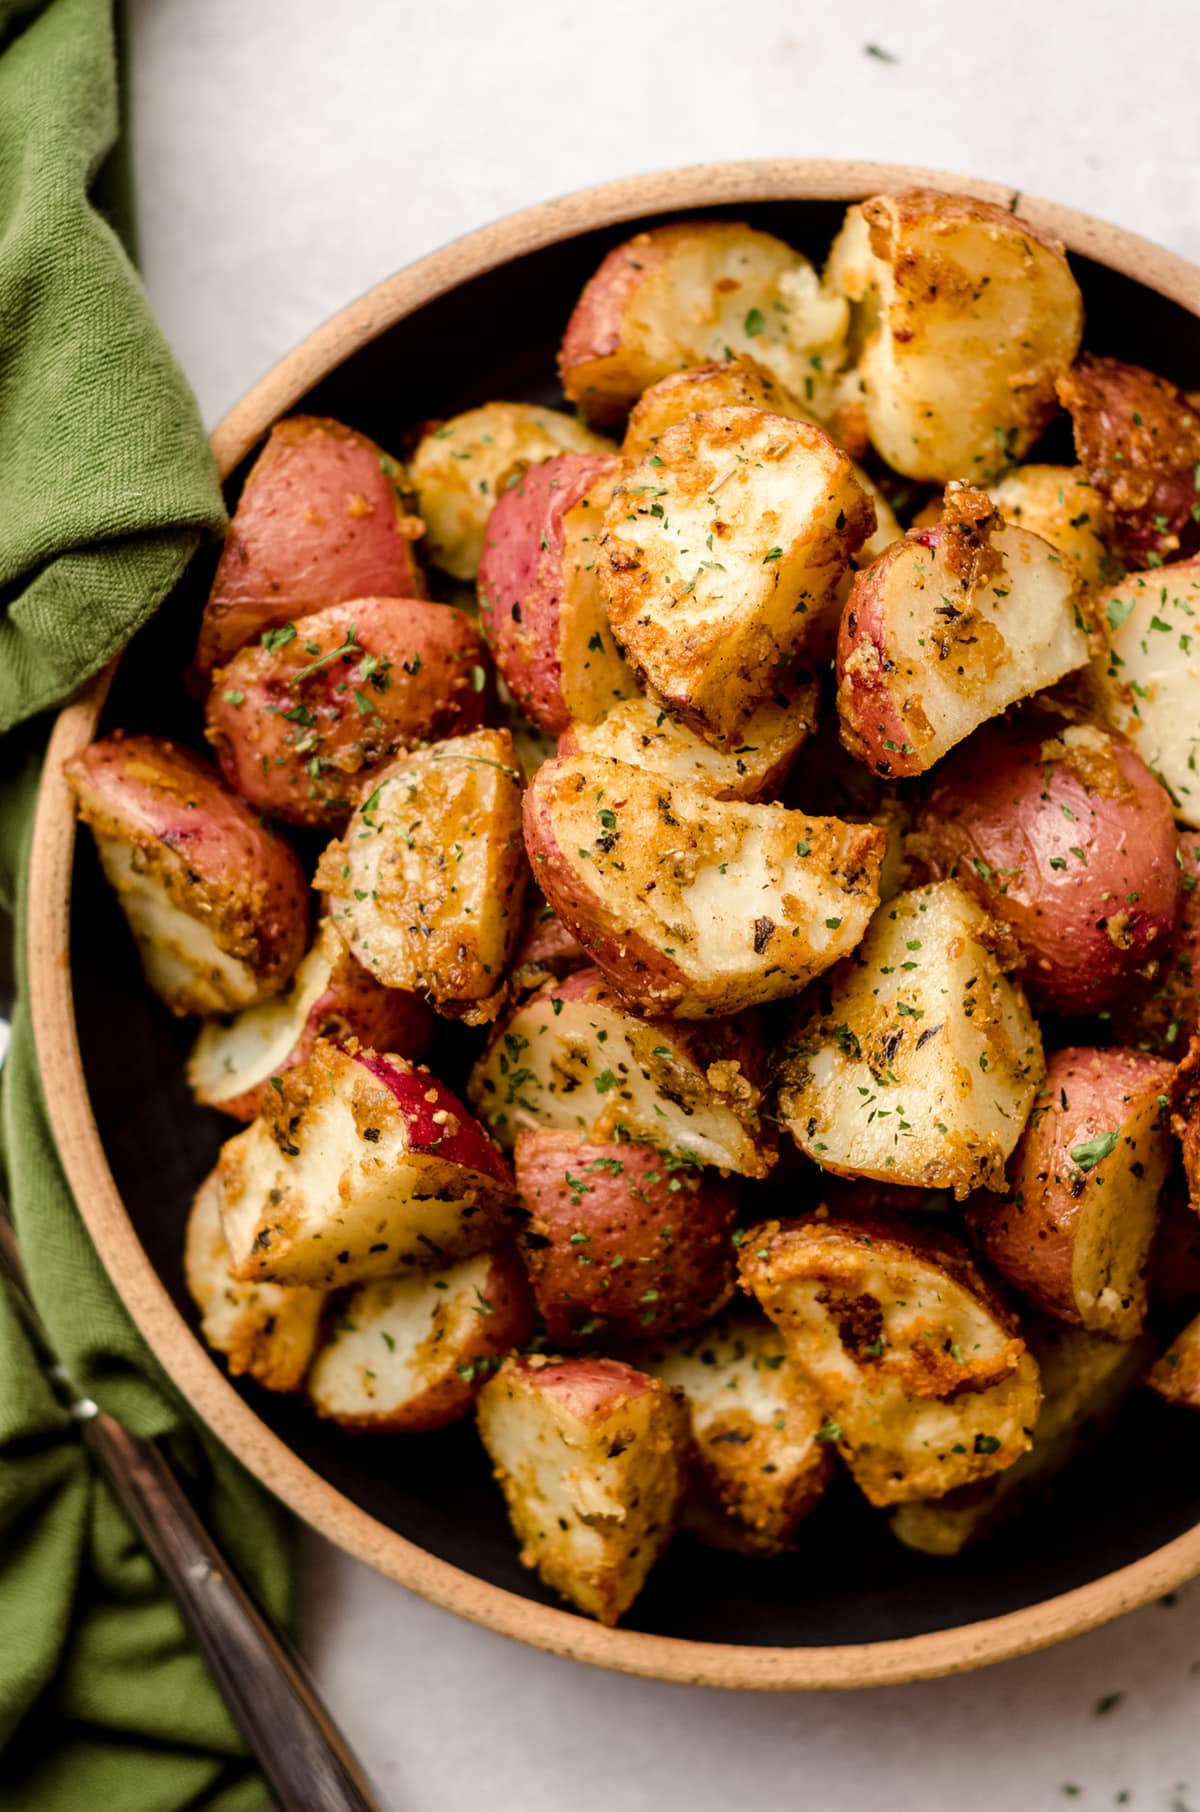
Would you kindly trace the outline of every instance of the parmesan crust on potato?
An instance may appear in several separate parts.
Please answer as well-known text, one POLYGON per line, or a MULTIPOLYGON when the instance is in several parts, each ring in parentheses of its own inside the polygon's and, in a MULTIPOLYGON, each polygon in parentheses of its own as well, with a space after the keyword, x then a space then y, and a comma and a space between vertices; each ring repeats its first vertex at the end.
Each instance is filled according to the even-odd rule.
POLYGON ((343 837, 331 843, 320 858, 313 884, 328 896, 332 922, 358 961, 382 984, 425 995, 438 1012, 474 1023, 490 1021, 501 1004, 505 967, 520 930, 525 871, 520 830, 521 778, 511 738, 504 730, 483 730, 405 755, 389 765, 358 808, 343 837))
POLYGON ((1080 465, 1111 511, 1116 552, 1132 566, 1152 565, 1195 550, 1199 536, 1196 525, 1197 467, 1200 462, 1200 409, 1173 384, 1141 367, 1085 353, 1056 383, 1058 398, 1070 413, 1080 465))
POLYGON ((787 811, 784 807, 715 800, 703 786, 667 781, 617 760, 581 755, 561 758, 539 769, 525 797, 525 836, 535 873, 550 903, 627 1000, 641 1010, 688 1018, 727 1014, 793 994, 855 946, 878 902, 878 879, 886 835, 877 828, 787 811))
POLYGON ((1097 604, 1110 635, 1109 651, 1093 661, 1092 672, 1108 722, 1129 741, 1171 794, 1178 819, 1191 828, 1200 829, 1200 606, 1200 558, 1134 574, 1102 595, 1097 604))
POLYGON ((1045 1070, 1040 1033, 1020 989, 1005 973, 1016 959, 1005 934, 954 881, 902 893, 878 910, 860 946, 821 986, 794 1026, 780 1069, 780 1118, 807 1156, 834 1173, 929 1189, 952 1189, 959 1200, 977 1188, 1005 1189, 1004 1163, 1018 1141, 1045 1070))

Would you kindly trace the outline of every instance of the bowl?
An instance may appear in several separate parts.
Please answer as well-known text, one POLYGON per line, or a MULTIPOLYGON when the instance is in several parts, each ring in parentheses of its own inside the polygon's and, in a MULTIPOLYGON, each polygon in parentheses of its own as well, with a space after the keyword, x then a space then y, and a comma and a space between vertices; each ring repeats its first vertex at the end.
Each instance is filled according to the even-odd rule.
MULTIPOLYGON (((230 1379, 200 1343, 180 1267, 185 1209, 230 1124, 192 1105, 183 1074, 191 1028, 172 1020, 141 984, 132 946, 86 840, 78 840, 60 764, 107 724, 196 736, 200 722, 182 686, 161 678, 182 673, 214 562, 201 560, 132 648, 57 718, 34 827, 30 953, 31 1006, 48 1107, 67 1173, 95 1243, 133 1318, 174 1383, 229 1449, 293 1511, 345 1550, 438 1604, 517 1639, 579 1660, 674 1681, 747 1688, 824 1688, 926 1678, 1013 1656, 1088 1629, 1166 1592, 1200 1570, 1200 1445, 1184 1412, 1138 1398, 1047 1504, 990 1542, 949 1561, 903 1551, 843 1479, 805 1527, 796 1555, 766 1564, 675 1543, 622 1627, 610 1631, 564 1610, 522 1566, 484 1456, 469 1427, 372 1443, 321 1424, 305 1405, 230 1379)), ((212 437, 221 474, 235 496, 248 459, 275 419, 297 408, 340 416, 388 445, 405 425, 498 396, 553 401, 555 348, 575 296, 608 247, 657 218, 717 209, 779 233, 811 253, 823 253, 849 200, 918 183, 977 195, 1020 212, 1067 244, 1086 297, 1090 348, 1149 362, 1186 386, 1200 384, 1200 271, 1134 236, 1061 206, 943 173, 866 163, 780 162, 717 164, 622 181, 523 212, 455 242, 390 278, 322 326, 277 365, 221 423, 212 437)))

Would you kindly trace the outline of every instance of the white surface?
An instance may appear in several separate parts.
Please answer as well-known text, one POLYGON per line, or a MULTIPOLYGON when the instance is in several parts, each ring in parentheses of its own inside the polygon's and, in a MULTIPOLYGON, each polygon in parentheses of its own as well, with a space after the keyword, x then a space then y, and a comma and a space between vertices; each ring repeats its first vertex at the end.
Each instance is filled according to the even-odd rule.
MULTIPOLYGON (((420 6, 387 0, 133 0, 134 116, 144 264, 153 300, 211 421, 319 319, 399 265, 502 212, 609 176, 718 157, 821 154, 901 160, 975 173, 1078 204, 1200 259, 1200 120, 1194 78, 1195 16, 1190 0, 1011 0, 991 13, 923 0, 815 6, 810 0, 754 0, 731 9, 706 0, 613 0, 593 10, 547 0, 509 7, 462 0, 420 6), (894 54, 894 65, 864 54, 869 42, 894 54)), ((449 1617, 306 1538, 307 1647, 334 1707, 396 1812, 450 1812, 479 1804, 500 1812, 734 1812, 755 1802, 833 1812, 1037 1812, 1062 1805, 1109 1806, 1124 1788, 1133 1807, 1200 1812, 1195 1708, 1200 1655, 1200 1589, 1059 1650, 964 1679, 855 1695, 754 1699, 609 1677, 521 1649, 449 1617), (1120 1690, 1122 1702, 1097 1718, 1097 1701, 1120 1690)))

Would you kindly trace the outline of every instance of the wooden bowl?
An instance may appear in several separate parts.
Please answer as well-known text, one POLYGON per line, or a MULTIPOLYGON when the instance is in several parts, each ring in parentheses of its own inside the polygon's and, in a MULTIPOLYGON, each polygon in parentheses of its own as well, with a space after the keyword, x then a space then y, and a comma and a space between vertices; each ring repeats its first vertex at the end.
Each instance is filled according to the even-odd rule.
MULTIPOLYGON (((906 1553, 846 1485, 815 1513, 796 1556, 765 1565, 675 1544, 623 1628, 609 1631, 564 1610, 524 1570, 471 1428, 375 1443, 321 1425, 305 1405, 230 1380, 199 1342, 180 1267, 185 1206, 230 1125, 192 1106, 182 1072, 191 1029, 171 1020, 141 985, 131 944, 85 840, 77 847, 61 762, 92 738, 99 722, 192 735, 200 726, 177 676, 190 650, 212 563, 202 561, 121 662, 60 715, 50 744, 34 836, 30 946, 32 1010, 46 1096, 65 1167, 91 1234, 133 1317, 174 1383, 248 1469, 329 1540, 435 1602, 522 1641, 596 1664, 676 1681, 751 1688, 822 1688, 931 1677, 1026 1652, 1102 1623, 1169 1590, 1200 1569, 1200 1445, 1182 1413, 1146 1396, 1069 1476, 1055 1502, 984 1546, 949 1562, 906 1553)), ((554 351, 574 297, 607 248, 653 218, 720 208, 821 253, 850 199, 919 183, 974 194, 1017 210, 1068 245, 1088 300, 1088 346, 1152 364, 1186 385, 1200 385, 1200 272, 1142 240, 1066 208, 939 172, 814 160, 713 165, 618 182, 521 213, 451 244, 386 281, 321 327, 267 375, 215 430, 220 473, 236 487, 244 463, 276 418, 298 407, 339 416, 391 445, 405 425, 495 396, 554 399, 554 351)))

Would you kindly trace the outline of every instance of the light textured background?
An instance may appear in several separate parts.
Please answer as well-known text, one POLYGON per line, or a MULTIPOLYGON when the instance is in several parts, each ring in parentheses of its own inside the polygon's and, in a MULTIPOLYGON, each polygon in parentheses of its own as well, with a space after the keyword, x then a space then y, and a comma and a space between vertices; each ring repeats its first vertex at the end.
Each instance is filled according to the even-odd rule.
MULTIPOLYGON (((818 154, 926 163, 1008 182, 1094 211, 1200 260, 1200 113, 1195 89, 1196 15, 1192 0, 1010 0, 990 13, 930 0, 815 5, 814 0, 613 0, 593 9, 544 0, 502 6, 475 0, 344 0, 133 0, 133 104, 144 265, 152 298, 211 422, 316 322, 394 268, 500 213, 611 176, 713 158, 818 154)), ((1200 1812, 1200 1588, 1057 1651, 954 1681, 850 1695, 752 1698, 610 1677, 525 1650, 450 1618, 310 1538, 303 1544, 308 1651, 335 1709, 395 1812, 451 1812, 481 1804, 500 1812, 725 1812, 758 1802, 827 1812, 1035 1812, 1066 1805, 1200 1812)))

